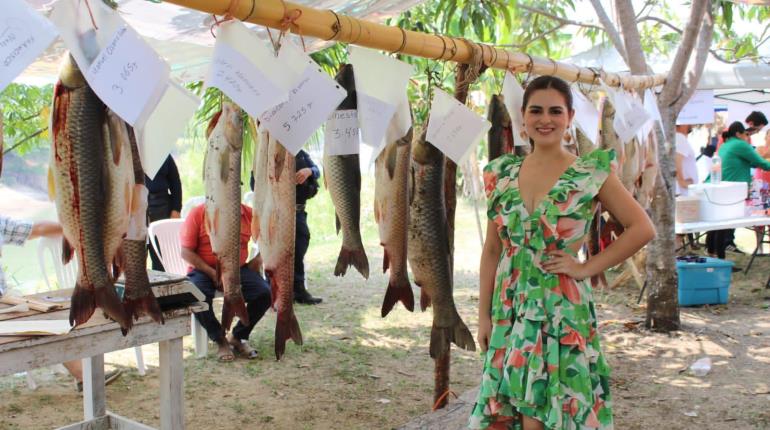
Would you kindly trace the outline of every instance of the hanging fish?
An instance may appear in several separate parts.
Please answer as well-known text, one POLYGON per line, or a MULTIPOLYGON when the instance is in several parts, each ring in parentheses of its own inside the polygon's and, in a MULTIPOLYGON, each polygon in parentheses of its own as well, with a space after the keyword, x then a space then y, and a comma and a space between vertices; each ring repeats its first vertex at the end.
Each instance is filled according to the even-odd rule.
POLYGON ((514 141, 512 123, 510 115, 507 108, 504 103, 504 97, 501 95, 492 95, 489 105, 488 112, 488 119, 491 124, 488 134, 488 153, 490 161, 504 154, 509 154, 514 152, 514 141))

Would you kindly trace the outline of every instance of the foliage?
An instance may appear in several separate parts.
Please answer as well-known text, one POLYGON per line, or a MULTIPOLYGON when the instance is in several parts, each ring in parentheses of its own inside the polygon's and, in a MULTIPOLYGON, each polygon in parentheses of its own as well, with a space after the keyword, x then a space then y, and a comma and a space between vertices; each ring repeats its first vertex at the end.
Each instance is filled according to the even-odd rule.
POLYGON ((41 147, 48 145, 49 139, 48 128, 53 89, 53 85, 47 85, 42 87, 12 83, 5 90, 0 93, 0 107, 3 111, 3 117, 4 151, 16 151, 22 155, 41 147))

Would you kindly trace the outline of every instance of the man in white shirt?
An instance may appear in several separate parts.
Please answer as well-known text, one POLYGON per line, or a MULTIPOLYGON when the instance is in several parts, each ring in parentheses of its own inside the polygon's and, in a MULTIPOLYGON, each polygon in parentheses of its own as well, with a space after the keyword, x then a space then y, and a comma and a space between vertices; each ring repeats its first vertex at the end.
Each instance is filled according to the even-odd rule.
POLYGON ((698 183, 698 174, 695 151, 692 148, 687 139, 687 135, 692 131, 692 125, 677 125, 676 130, 676 195, 687 195, 688 185, 698 183))

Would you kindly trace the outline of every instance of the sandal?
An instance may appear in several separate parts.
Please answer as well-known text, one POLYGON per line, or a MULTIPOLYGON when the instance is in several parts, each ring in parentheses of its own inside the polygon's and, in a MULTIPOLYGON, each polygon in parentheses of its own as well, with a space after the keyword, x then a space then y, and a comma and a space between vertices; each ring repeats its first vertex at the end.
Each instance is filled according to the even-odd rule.
POLYGON ((233 347, 234 352, 240 356, 244 357, 248 359, 256 359, 258 356, 258 352, 250 346, 250 344, 246 341, 236 339, 228 335, 227 342, 228 340, 229 345, 233 347))
POLYGON ((234 361, 235 357, 232 350, 229 345, 226 343, 219 346, 217 353, 217 358, 219 362, 230 362, 234 361))

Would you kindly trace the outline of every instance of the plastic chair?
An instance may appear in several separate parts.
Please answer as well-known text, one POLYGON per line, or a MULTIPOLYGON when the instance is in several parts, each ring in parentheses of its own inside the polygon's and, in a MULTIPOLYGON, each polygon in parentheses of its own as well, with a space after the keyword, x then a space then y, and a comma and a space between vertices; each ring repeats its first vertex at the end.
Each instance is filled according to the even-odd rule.
MULTIPOLYGON (((62 238, 53 238, 43 237, 38 240, 37 255, 41 273, 49 290, 74 288, 76 283, 78 267, 77 262, 77 254, 73 255, 71 261, 65 265, 62 261, 62 238), (46 262, 47 257, 52 264, 58 285, 52 286, 49 279, 46 262)), ((146 376, 146 369, 141 346, 136 346, 135 349, 137 372, 142 376, 146 376)), ((28 375, 28 386, 31 379, 28 375)), ((30 389, 35 389, 31 385, 30 389)))
MULTIPOLYGON (((184 220, 182 219, 166 219, 156 221, 149 224, 148 229, 148 236, 153 248, 160 259, 166 272, 184 276, 187 274, 187 263, 181 258, 181 249, 179 237, 184 220)), ((199 358, 207 356, 208 346, 208 337, 206 331, 198 322, 193 313, 191 316, 191 329, 196 355, 199 358)))
POLYGON ((181 218, 186 218, 187 214, 189 213, 191 209, 201 204, 205 203, 205 196, 196 196, 190 198, 184 203, 180 214, 181 218))

